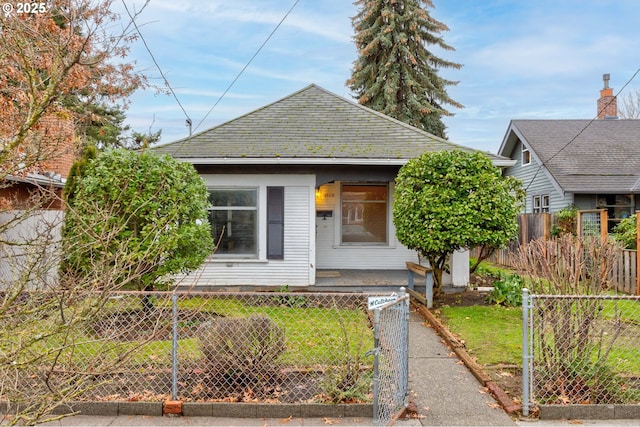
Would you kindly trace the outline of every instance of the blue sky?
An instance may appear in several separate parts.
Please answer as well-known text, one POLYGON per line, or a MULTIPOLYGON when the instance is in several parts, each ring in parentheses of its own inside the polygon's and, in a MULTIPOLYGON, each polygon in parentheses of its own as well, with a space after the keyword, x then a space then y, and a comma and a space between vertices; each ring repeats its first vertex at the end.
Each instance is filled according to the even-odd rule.
MULTIPOLYGON (((453 142, 493 153, 497 151, 511 119, 590 119, 594 117, 604 72, 611 74, 610 85, 617 94, 640 67, 640 0, 433 0, 435 8, 428 8, 431 15, 447 25, 451 31, 443 33, 444 40, 456 50, 452 52, 435 52, 442 58, 464 64, 461 70, 441 70, 441 76, 460 83, 448 89, 448 94, 466 108, 452 110, 456 116, 445 119, 449 139, 453 142)), ((143 36, 185 111, 192 120, 194 132, 200 132, 271 103, 313 83, 351 100, 351 92, 345 85, 357 54, 352 38, 351 18, 357 11, 351 0, 301 0, 269 41, 219 103, 212 108, 296 0, 152 0, 137 21, 143 36)), ((162 130, 161 144, 188 136, 184 112, 174 97, 149 88, 131 96, 127 122, 139 132, 162 130)), ((134 42, 130 57, 155 85, 163 86, 159 73, 142 41, 134 42)), ((624 96, 640 87, 640 77, 636 77, 619 95, 624 96)), ((130 9, 140 8, 142 1, 125 0, 130 9)))

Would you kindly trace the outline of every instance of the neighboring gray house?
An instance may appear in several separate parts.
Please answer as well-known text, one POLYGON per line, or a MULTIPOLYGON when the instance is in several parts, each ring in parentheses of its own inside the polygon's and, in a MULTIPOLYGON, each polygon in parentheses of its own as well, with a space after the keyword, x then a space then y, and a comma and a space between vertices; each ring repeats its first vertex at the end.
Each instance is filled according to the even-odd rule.
POLYGON ((522 180, 526 193, 525 213, 556 212, 567 206, 574 205, 579 209, 608 209, 609 230, 622 219, 633 214, 640 206, 640 120, 618 119, 614 98, 607 86, 608 78, 598 103, 600 112, 607 111, 594 120, 512 120, 497 154, 516 160, 515 164, 504 169, 504 175, 514 176, 522 180))
MULTIPOLYGON (((416 254, 397 242, 392 217, 394 180, 400 167, 410 159, 426 152, 457 149, 474 151, 451 143, 329 92, 315 85, 311 85, 267 106, 186 139, 155 148, 158 153, 165 153, 194 165, 208 186, 212 205, 210 217, 218 248, 197 274, 198 285, 280 285, 307 286, 315 284, 317 270, 404 270, 406 261, 416 261, 416 254)), ((465 287, 468 282, 468 254, 455 254, 451 283, 465 287)), ((512 164, 511 160, 492 155, 495 164, 501 166, 512 164)))

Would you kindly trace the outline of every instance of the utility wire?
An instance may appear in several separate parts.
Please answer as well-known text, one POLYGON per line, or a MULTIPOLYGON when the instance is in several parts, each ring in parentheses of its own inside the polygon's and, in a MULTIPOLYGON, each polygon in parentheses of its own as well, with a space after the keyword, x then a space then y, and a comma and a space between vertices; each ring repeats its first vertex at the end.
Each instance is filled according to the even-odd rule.
POLYGON ((148 45, 137 24, 133 18, 124 0, 122 0, 123 5, 133 24, 145 47, 156 67, 159 71, 165 85, 167 86, 174 98, 186 117, 187 123, 192 122, 188 114, 178 98, 161 68, 155 57, 151 51, 148 45))
POLYGON ((552 156, 548 159, 541 162, 536 171, 533 177, 525 189, 525 192, 528 191, 529 187, 534 183, 535 179, 542 168, 544 166, 556 157, 577 139, 594 121, 598 120, 599 115, 603 111, 613 102, 617 100, 617 96, 631 83, 640 72, 640 68, 639 67, 631 77, 614 96, 602 109, 598 111, 596 116, 592 119, 570 140, 563 146, 552 156))
POLYGON ((194 131, 198 129, 208 116, 224 97, 248 67, 257 56, 263 48, 272 37, 299 2, 301 0, 296 0, 280 21, 265 40, 254 54, 229 85, 221 95, 199 123, 195 127, 194 131))

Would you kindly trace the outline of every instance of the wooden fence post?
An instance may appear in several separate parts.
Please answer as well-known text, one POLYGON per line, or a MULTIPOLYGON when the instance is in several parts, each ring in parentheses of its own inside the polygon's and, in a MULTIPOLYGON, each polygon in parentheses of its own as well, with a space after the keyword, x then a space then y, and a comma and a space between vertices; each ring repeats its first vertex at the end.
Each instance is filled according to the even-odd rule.
POLYGON ((582 236, 582 216, 581 211, 578 211, 576 221, 576 234, 580 239, 582 236))
POLYGON ((604 209, 600 211, 600 226, 601 238, 604 243, 608 238, 608 211, 604 209))
POLYGON ((543 225, 544 223, 543 232, 543 236, 545 241, 548 241, 550 238, 550 213, 546 212, 544 216, 544 220, 543 225))

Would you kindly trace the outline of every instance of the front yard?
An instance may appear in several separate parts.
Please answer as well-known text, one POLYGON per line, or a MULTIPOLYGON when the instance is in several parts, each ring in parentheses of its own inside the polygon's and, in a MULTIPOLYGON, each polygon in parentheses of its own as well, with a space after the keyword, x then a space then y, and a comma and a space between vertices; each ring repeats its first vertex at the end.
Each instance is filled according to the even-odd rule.
POLYGON ((522 394, 522 313, 520 308, 510 308, 488 304, 485 292, 467 291, 459 294, 445 294, 435 301, 433 312, 450 331, 464 343, 466 350, 485 370, 488 375, 506 392, 519 400, 522 394))
MULTIPOLYGON (((640 404, 640 307, 638 297, 618 296, 606 293, 599 297, 574 296, 553 298, 535 298, 532 311, 533 321, 533 391, 536 402, 561 404, 572 403, 589 404, 600 403, 640 404)), ((435 300, 433 312, 439 319, 464 345, 467 352, 501 388, 519 402, 522 398, 522 307, 507 307, 488 303, 487 292, 467 291, 460 294, 445 294, 435 300)))

